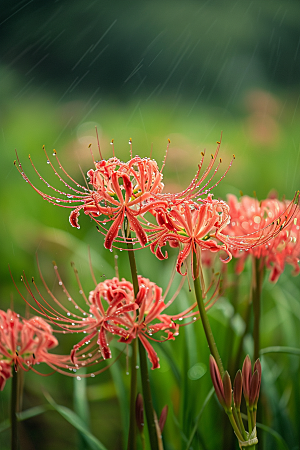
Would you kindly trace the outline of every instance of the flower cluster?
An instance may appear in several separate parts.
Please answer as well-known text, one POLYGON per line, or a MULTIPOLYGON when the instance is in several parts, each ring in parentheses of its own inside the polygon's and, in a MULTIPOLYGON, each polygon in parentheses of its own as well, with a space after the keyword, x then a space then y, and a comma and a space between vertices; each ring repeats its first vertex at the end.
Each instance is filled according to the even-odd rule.
POLYGON ((242 196, 240 201, 233 195, 228 195, 228 203, 230 210, 231 221, 224 230, 224 234, 228 234, 229 240, 234 242, 234 248, 231 250, 234 256, 239 259, 236 269, 238 273, 242 272, 245 261, 250 254, 261 260, 265 266, 271 270, 270 275, 270 281, 276 282, 284 269, 285 263, 291 264, 294 269, 294 274, 298 274, 300 270, 298 263, 300 254, 300 228, 299 223, 300 217, 298 207, 298 193, 292 202, 284 201, 280 201, 276 198, 269 198, 259 202, 256 198, 252 198, 247 196, 242 196), (249 238, 255 240, 258 234, 261 234, 260 240, 261 244, 254 247, 250 246, 246 249, 239 245, 236 241, 236 236, 240 236, 241 243, 243 243, 243 235, 249 243, 249 238), (272 239, 268 239, 269 229, 272 229, 272 239), (268 230, 265 237, 261 230, 268 230))
MULTIPOLYGON (((162 342, 175 339, 179 332, 179 326, 184 325, 182 319, 196 320, 198 312, 193 312, 196 303, 184 311, 178 314, 169 315, 164 312, 177 296, 178 292, 165 304, 166 293, 162 295, 162 289, 148 279, 140 276, 138 277, 139 291, 135 298, 133 284, 124 279, 120 280, 116 277, 98 283, 88 296, 85 295, 80 284, 80 291, 86 303, 86 310, 80 307, 66 289, 55 264, 54 268, 59 283, 72 307, 68 308, 53 295, 40 272, 41 279, 48 293, 59 308, 55 309, 43 296, 33 278, 33 284, 37 293, 33 292, 27 280, 23 276, 23 282, 26 289, 36 306, 29 304, 33 309, 44 316, 46 321, 56 326, 56 331, 66 333, 77 333, 84 334, 83 338, 74 346, 70 354, 71 367, 79 368, 85 366, 92 366, 103 360, 112 358, 109 342, 116 335, 121 343, 130 344, 134 339, 138 338, 145 348, 152 365, 152 369, 159 368, 159 359, 157 355, 149 341, 162 342), (152 335, 163 331, 163 336, 156 338, 152 335)), ((215 301, 217 290, 212 296, 211 301, 215 301)), ((26 298, 22 296, 26 302, 26 298)))
POLYGON ((193 253, 199 258, 199 250, 207 250, 211 252, 221 252, 221 261, 226 262, 230 261, 233 255, 241 258, 240 268, 249 251, 258 257, 268 252, 265 265, 273 267, 272 279, 276 280, 281 272, 285 261, 290 262, 298 272, 299 234, 297 224, 292 231, 288 227, 298 210, 298 194, 290 204, 276 200, 267 200, 262 203, 244 196, 240 204, 234 196, 229 196, 228 204, 221 200, 213 199, 211 191, 226 175, 233 161, 220 178, 214 183, 214 178, 221 164, 221 159, 217 162, 220 145, 218 140, 216 152, 211 157, 208 167, 201 174, 205 153, 203 153, 196 175, 186 189, 178 193, 169 194, 163 192, 163 168, 166 160, 160 170, 155 160, 148 158, 132 157, 132 143, 130 139, 131 159, 124 163, 114 156, 107 160, 102 160, 94 162, 95 168, 87 172, 89 187, 81 186, 71 178, 61 164, 55 150, 54 155, 63 176, 59 175, 44 149, 49 164, 62 183, 69 189, 67 193, 49 185, 31 163, 37 175, 56 195, 47 194, 38 189, 29 179, 25 173, 19 160, 15 163, 23 177, 43 198, 53 204, 72 209, 69 219, 72 226, 79 228, 78 217, 81 210, 96 222, 98 230, 105 235, 104 246, 108 249, 129 242, 143 246, 149 245, 152 252, 160 259, 168 258, 168 252, 161 249, 168 244, 179 249, 176 268, 181 275, 187 275, 186 260, 191 258, 192 274, 194 278, 193 253))
POLYGON ((12 369, 17 371, 19 367, 25 371, 34 370, 33 366, 37 364, 44 363, 55 369, 66 365, 71 358, 49 353, 48 350, 52 349, 58 345, 58 341, 53 335, 52 328, 45 320, 40 317, 36 316, 29 319, 21 319, 20 316, 11 310, 6 311, 0 310, 0 390, 3 390, 7 379, 12 376, 12 369))
POLYGON ((212 355, 210 357, 210 372, 214 388, 218 399, 228 416, 236 435, 239 440, 239 444, 241 448, 255 444, 258 442, 256 435, 256 417, 257 405, 259 397, 261 382, 261 366, 259 358, 255 363, 252 371, 250 356, 247 355, 244 361, 242 371, 238 371, 235 377, 232 396, 232 386, 230 377, 227 371, 224 374, 222 379, 216 362, 212 355), (240 409, 242 400, 242 394, 243 392, 247 410, 248 424, 248 432, 245 431, 240 409))

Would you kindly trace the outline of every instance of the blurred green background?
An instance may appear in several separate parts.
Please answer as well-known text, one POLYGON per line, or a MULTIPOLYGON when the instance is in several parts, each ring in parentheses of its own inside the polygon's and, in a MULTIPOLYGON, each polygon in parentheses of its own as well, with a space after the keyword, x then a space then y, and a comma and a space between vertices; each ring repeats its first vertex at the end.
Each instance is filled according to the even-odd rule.
MULTIPOLYGON (((108 159, 113 153, 109 142, 114 139, 116 155, 126 161, 129 156, 128 137, 133 139, 133 153, 143 157, 151 153, 161 165, 169 137, 171 142, 164 174, 166 192, 187 186, 197 169, 201 151, 213 152, 223 131, 220 155, 223 161, 219 177, 226 170, 234 153, 236 158, 226 177, 214 191, 215 196, 225 199, 228 193, 253 195, 253 190, 261 200, 275 189, 280 197, 292 198, 300 183, 299 169, 300 117, 300 4, 297 0, 281 1, 152 1, 30 1, 12 2, 3 0, 0 5, 0 61, 1 241, 1 309, 7 309, 13 302, 15 310, 25 313, 24 303, 17 294, 8 271, 8 263, 18 284, 23 270, 39 279, 35 258, 36 251, 48 284, 58 293, 51 261, 56 260, 65 283, 76 291, 70 262, 74 260, 87 293, 92 287, 88 259, 88 245, 98 279, 114 275, 112 255, 104 251, 102 238, 88 218, 80 216, 81 230, 70 228, 67 209, 50 206, 25 183, 13 164, 16 149, 25 171, 34 184, 47 191, 28 161, 28 153, 42 176, 51 184, 60 187, 42 151, 43 144, 51 156, 54 148, 67 172, 80 183, 84 183, 82 174, 93 166, 88 144, 92 143, 93 154, 98 158, 95 130, 97 125, 103 156, 108 159)), ((206 370, 208 353, 200 325, 182 332, 177 342, 158 347, 163 368, 151 374, 156 391, 155 401, 159 410, 168 402, 171 410, 166 428, 165 449, 181 449, 178 419, 187 434, 211 386, 206 370), (195 374, 187 378, 184 395, 180 395, 182 386, 178 373, 183 378, 194 367, 195 374), (173 357, 177 370, 169 363, 173 357), (167 392, 164 403, 161 392, 167 392)), ((103 374, 103 389, 98 388, 99 380, 88 380, 91 403, 92 430, 110 450, 122 448, 124 425, 127 419, 123 404, 120 412, 118 399, 128 396, 119 385, 127 384, 123 359, 116 370, 103 374)), ((264 346, 275 344, 296 346, 299 342, 299 279, 290 280, 288 270, 275 287, 268 286, 266 309, 268 321, 263 324, 264 346), (291 303, 283 303, 287 297, 292 297, 291 303)), ((290 398, 300 399, 297 359, 284 356, 280 360, 266 359, 266 372, 274 383, 273 400, 278 388, 280 394, 275 406, 268 405, 271 425, 285 436, 291 448, 299 448, 300 437, 293 420, 300 406, 290 398), (289 368, 289 387, 276 386, 277 371, 282 377, 289 368), (282 416, 278 403, 287 408, 282 416)), ((25 423, 23 448, 74 448, 77 437, 72 428, 55 413, 51 412, 25 423)), ((71 406, 72 383, 60 375, 44 378, 28 373, 24 401, 27 407, 45 402, 40 391, 41 386, 50 391, 58 403, 71 406)), ((146 250, 137 253, 139 272, 166 288, 174 265, 174 256, 163 266, 146 250)), ((204 425, 193 448, 215 449, 222 439, 214 430, 214 411, 218 407, 216 402, 204 418, 204 425)), ((230 354, 223 337, 232 318, 230 302, 225 298, 211 315, 213 324, 218 330, 223 353, 230 354)), ((8 408, 8 387, 0 396, 0 419, 6 419, 8 408)), ((126 260, 123 254, 120 263, 120 276, 129 276, 126 260)), ((8 435, 1 433, 0 446, 6 449, 8 435)), ((192 300, 183 292, 182 303, 189 304, 192 300)))

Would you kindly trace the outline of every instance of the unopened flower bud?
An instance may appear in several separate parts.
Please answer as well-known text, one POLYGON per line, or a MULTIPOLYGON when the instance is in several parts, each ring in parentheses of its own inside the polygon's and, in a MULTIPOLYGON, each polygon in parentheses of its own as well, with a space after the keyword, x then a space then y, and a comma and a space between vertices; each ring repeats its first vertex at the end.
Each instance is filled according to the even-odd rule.
POLYGON ((226 408, 225 400, 223 383, 221 377, 218 367, 214 358, 211 354, 210 357, 210 362, 209 360, 210 366, 210 371, 211 377, 216 394, 219 401, 221 405, 225 408, 226 408))
POLYGON ((257 395, 254 401, 255 406, 256 405, 258 401, 260 389, 261 383, 261 372, 262 374, 261 364, 259 359, 257 359, 254 365, 254 372, 257 371, 258 373, 259 379, 259 383, 257 395))
POLYGON ((250 407, 254 405, 256 403, 256 399, 258 399, 260 384, 259 376, 258 371, 255 371, 251 379, 250 385, 249 404, 250 407))
POLYGON ((232 399, 232 388, 230 376, 228 372, 226 371, 223 377, 223 381, 224 397, 225 402, 226 410, 230 410, 231 409, 232 399))
POLYGON ((159 420, 159 427, 162 434, 167 417, 168 411, 168 405, 165 405, 162 410, 159 420))
POLYGON ((251 361, 249 355, 247 355, 244 361, 242 369, 242 380, 244 397, 246 401, 246 405, 247 404, 249 403, 250 387, 251 376, 252 374, 251 361))
POLYGON ((235 377, 233 391, 234 404, 237 409, 240 409, 242 393, 242 374, 240 370, 239 369, 235 377))

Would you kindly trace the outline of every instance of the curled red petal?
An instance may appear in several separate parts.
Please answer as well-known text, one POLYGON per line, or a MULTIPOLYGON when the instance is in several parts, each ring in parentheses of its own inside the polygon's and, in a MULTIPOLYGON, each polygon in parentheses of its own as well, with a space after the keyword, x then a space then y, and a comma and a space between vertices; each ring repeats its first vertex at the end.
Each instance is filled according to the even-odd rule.
POLYGON ((123 220, 124 216, 124 210, 122 210, 117 216, 113 222, 106 235, 104 243, 105 248, 110 249, 112 248, 112 244, 118 233, 118 231, 123 220))
POLYGON ((69 217, 69 221, 71 225, 71 226, 75 227, 79 229, 80 227, 79 223, 78 222, 78 217, 80 213, 79 210, 82 208, 77 208, 71 212, 69 217))
POLYGON ((147 236, 145 231, 136 217, 127 209, 126 208, 126 213, 131 229, 135 232, 138 239, 141 245, 144 246, 147 244, 148 240, 147 236))
POLYGON ((148 356, 149 359, 152 365, 151 369, 153 370, 160 367, 159 363, 159 359, 157 355, 152 346, 144 336, 140 333, 139 335, 139 339, 140 339, 147 352, 148 356))

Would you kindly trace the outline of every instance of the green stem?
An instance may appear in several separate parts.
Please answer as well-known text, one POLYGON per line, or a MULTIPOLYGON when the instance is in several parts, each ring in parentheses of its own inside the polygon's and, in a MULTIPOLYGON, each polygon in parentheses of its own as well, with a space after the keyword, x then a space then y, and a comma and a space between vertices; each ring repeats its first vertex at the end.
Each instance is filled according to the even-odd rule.
POLYGON ((242 419, 240 409, 236 409, 237 421, 237 423, 242 434, 244 439, 248 438, 247 437, 246 433, 242 419))
POLYGON ((254 343, 254 360, 259 359, 260 341, 260 318, 261 300, 261 296, 263 275, 263 271, 261 268, 261 260, 257 258, 253 258, 253 271, 252 292, 252 296, 254 319, 253 335, 254 343))
POLYGON ((137 295, 139 291, 138 279, 137 274, 137 270, 135 258, 133 249, 133 245, 132 242, 128 242, 127 240, 127 244, 129 259, 131 272, 135 298, 136 298, 137 295))
POLYGON ((242 441, 243 439, 243 437, 235 421, 232 411, 227 411, 227 414, 233 429, 238 439, 242 441))
MULTIPOLYGON (((147 423, 148 427, 149 437, 151 450, 159 450, 153 406, 151 393, 150 382, 148 371, 146 351, 140 340, 138 340, 140 362, 141 376, 142 386, 144 405, 146 416, 147 423)), ((137 295, 139 290, 136 263, 133 248, 132 242, 127 242, 127 246, 128 250, 130 266, 135 298, 137 295)))
POLYGON ((12 374, 11 397, 11 408, 10 412, 11 424, 11 450, 17 450, 19 446, 18 445, 18 425, 17 421, 18 405, 18 372, 14 369, 16 368, 12 367, 12 374))
POLYGON ((129 430, 127 450, 136 450, 136 416, 135 412, 137 385, 137 341, 135 338, 132 342, 131 368, 131 373, 130 396, 130 415, 129 430))
MULTIPOLYGON (((210 351, 215 360, 217 364, 222 378, 223 378, 225 372, 223 366, 222 361, 217 348, 212 331, 210 325, 201 294, 201 290, 199 276, 194 280, 194 286, 195 294, 202 323, 210 351)), ((199 272, 197 266, 197 257, 195 253, 193 253, 193 258, 194 276, 199 272)))
POLYGON ((249 408, 247 405, 247 409, 248 425, 248 431, 250 435, 253 429, 253 426, 251 413, 249 408))
POLYGON ((148 427, 149 437, 151 450, 159 450, 157 434, 153 407, 148 369, 146 351, 141 341, 139 339, 139 351, 140 361, 141 375, 144 405, 146 416, 147 423, 148 427))

